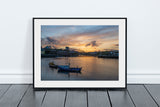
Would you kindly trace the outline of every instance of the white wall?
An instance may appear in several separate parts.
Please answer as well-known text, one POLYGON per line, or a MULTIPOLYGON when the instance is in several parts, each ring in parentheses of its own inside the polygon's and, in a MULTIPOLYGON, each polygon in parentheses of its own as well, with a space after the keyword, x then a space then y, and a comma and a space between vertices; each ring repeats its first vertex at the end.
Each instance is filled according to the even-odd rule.
POLYGON ((160 47, 160 16, 159 12, 160 8, 160 0, 78 0, 31 0, 1 0, 0 3, 0 65, 0 83, 32 83, 32 17, 127 17, 128 19, 128 79, 128 83, 160 83, 160 47))

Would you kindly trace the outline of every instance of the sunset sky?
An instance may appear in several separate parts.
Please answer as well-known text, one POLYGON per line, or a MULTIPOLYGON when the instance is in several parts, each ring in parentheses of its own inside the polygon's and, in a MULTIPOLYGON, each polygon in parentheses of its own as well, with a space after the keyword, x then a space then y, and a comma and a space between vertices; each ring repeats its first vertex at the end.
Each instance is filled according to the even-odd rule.
POLYGON ((118 29, 119 29, 118 26, 114 25, 42 25, 41 28, 41 44, 43 48, 46 46, 51 46, 54 48, 58 49, 62 48, 63 49, 67 46, 72 50, 88 52, 102 51, 109 50, 119 50, 118 29))

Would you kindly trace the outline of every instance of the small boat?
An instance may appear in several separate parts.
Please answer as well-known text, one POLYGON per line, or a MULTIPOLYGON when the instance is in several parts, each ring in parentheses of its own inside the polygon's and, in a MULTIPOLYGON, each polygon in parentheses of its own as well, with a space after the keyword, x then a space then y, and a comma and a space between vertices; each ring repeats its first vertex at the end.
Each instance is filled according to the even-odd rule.
POLYGON ((80 68, 76 67, 78 68, 70 67, 67 65, 64 66, 58 66, 59 71, 63 71, 74 72, 80 72, 82 68, 80 68))
POLYGON ((81 71, 68 71, 58 70, 58 73, 68 74, 71 73, 80 73, 81 75, 81 71))
POLYGON ((56 68, 57 70, 58 66, 59 65, 56 65, 52 62, 50 62, 49 65, 49 67, 54 68, 56 68))

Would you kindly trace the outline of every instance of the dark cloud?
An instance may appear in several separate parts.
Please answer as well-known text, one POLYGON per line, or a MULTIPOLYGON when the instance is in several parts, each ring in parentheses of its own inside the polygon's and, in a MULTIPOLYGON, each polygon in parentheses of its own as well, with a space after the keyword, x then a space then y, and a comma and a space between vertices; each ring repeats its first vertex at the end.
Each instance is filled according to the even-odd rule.
POLYGON ((53 47, 56 48, 59 43, 60 42, 52 37, 48 37, 46 38, 42 38, 41 41, 41 45, 44 46, 48 46, 48 45, 53 47))
POLYGON ((84 46, 88 47, 86 46, 90 46, 95 47, 100 45, 95 42, 97 41, 92 41, 84 46))
POLYGON ((115 44, 115 46, 119 46, 119 44, 115 44))
POLYGON ((51 37, 47 37, 46 39, 47 39, 49 43, 54 44, 58 44, 59 42, 59 41, 51 37))

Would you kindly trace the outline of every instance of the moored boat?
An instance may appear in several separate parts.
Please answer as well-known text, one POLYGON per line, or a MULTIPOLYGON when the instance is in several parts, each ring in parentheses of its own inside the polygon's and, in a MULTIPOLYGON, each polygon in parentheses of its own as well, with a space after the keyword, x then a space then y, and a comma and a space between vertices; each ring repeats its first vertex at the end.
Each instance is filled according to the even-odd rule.
POLYGON ((52 62, 50 62, 49 65, 49 67, 54 68, 56 68, 57 70, 58 66, 59 65, 56 65, 52 62))
POLYGON ((77 66, 77 68, 66 66, 58 66, 59 71, 63 71, 74 72, 80 72, 82 68, 78 68, 77 66))

